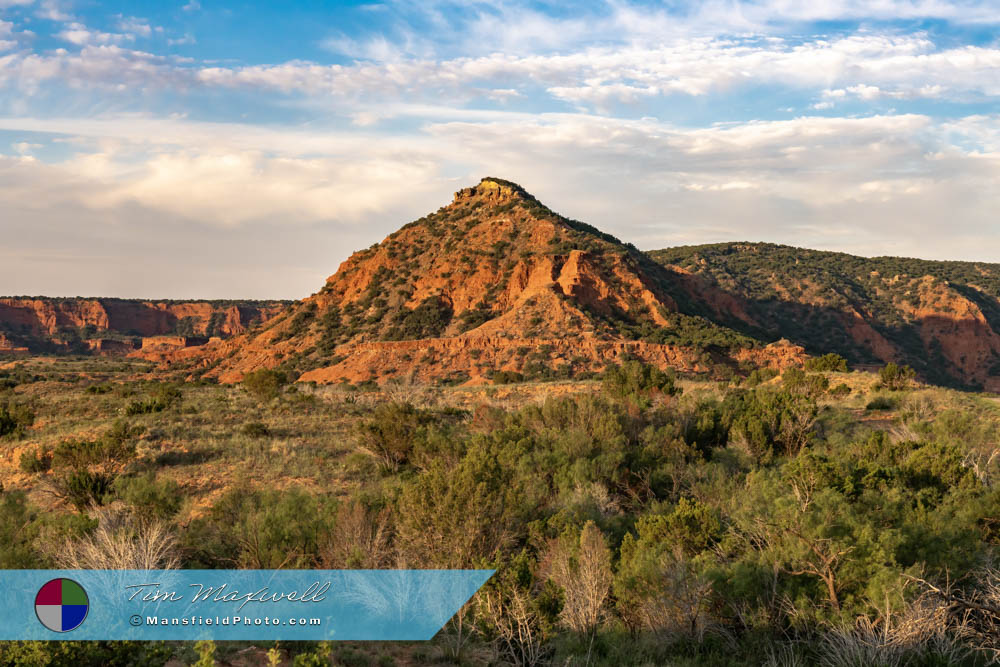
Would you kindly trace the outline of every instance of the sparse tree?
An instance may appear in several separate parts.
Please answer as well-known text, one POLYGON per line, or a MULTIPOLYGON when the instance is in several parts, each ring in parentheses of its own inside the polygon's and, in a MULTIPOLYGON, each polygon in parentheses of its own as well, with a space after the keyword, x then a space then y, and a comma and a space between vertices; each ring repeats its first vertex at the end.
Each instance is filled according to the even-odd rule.
POLYGON ((169 525, 163 521, 138 519, 128 512, 111 509, 103 509, 94 511, 98 524, 93 532, 76 539, 68 538, 49 554, 59 567, 70 569, 103 570, 143 570, 176 569, 180 564, 175 535, 169 525))
POLYGON ((578 633, 593 635, 604 616, 612 582, 610 551, 599 528, 592 521, 588 521, 581 530, 578 540, 568 539, 566 535, 551 542, 543 564, 543 569, 551 579, 563 589, 565 597, 560 619, 567 628, 578 633))

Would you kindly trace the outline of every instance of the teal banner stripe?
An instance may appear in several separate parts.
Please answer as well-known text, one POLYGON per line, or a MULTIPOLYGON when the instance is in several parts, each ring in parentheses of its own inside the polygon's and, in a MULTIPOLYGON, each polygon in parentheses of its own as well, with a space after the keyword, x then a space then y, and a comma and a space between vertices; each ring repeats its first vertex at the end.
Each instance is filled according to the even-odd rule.
POLYGON ((0 640, 269 640, 430 640, 493 574, 493 570, 107 570, 0 570, 0 640), (68 579, 84 590, 86 599, 70 584, 45 585, 56 579, 68 579))

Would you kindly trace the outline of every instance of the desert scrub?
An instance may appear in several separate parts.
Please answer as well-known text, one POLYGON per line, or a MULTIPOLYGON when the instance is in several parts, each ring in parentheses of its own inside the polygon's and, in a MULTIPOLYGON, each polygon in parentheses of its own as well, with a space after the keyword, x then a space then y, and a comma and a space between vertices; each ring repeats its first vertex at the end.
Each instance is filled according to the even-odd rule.
POLYGON ((0 437, 18 438, 23 436, 26 430, 34 423, 35 413, 28 405, 12 400, 0 403, 0 437))
POLYGON ((289 379, 285 373, 280 371, 267 369, 261 369, 247 374, 242 381, 243 387, 252 395, 262 402, 272 400, 278 396, 284 386, 288 384, 289 379))

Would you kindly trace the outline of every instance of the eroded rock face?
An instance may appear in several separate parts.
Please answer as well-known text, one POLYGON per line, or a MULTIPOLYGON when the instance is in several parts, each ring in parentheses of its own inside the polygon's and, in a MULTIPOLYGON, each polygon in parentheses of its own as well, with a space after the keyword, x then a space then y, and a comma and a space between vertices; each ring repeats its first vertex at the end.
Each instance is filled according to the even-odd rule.
POLYGON ((664 283, 671 277, 636 250, 588 226, 557 216, 517 185, 497 179, 485 179, 476 186, 459 190, 450 205, 399 230, 374 247, 352 254, 318 293, 296 304, 259 331, 208 345, 202 350, 178 350, 168 359, 174 367, 203 368, 223 382, 238 382, 248 371, 279 366, 300 371, 302 381, 328 382, 378 380, 404 376, 425 380, 456 378, 472 383, 483 382, 496 371, 523 372, 542 365, 554 371, 571 366, 574 372, 600 371, 609 363, 632 357, 692 372, 709 369, 703 352, 681 346, 641 342, 634 332, 671 326, 668 316, 678 310, 664 283))
MULTIPOLYGON (((259 329, 237 335, 196 348, 158 348, 136 353, 194 374, 202 373, 232 383, 255 369, 282 367, 315 382, 383 380, 395 377, 482 382, 497 371, 535 372, 541 364, 550 370, 600 371, 609 363, 632 357, 685 371, 767 366, 779 369, 803 364, 809 353, 839 352, 857 365, 876 367, 889 361, 914 365, 924 378, 943 378, 990 388, 1000 387, 1000 291, 952 284, 939 276, 886 271, 895 265, 922 266, 920 260, 867 258, 751 243, 722 244, 643 253, 587 225, 557 216, 517 185, 500 179, 487 179, 456 192, 452 203, 398 230, 382 242, 348 257, 317 293, 288 307, 259 329), (792 343, 765 344, 784 337, 792 343)), ((1000 267, 986 265, 977 276, 988 282, 1000 267)))
POLYGON ((130 353, 136 346, 129 344, 131 339, 175 334, 182 330, 183 335, 206 337, 210 334, 228 337, 245 332, 253 323, 266 321, 285 306, 280 302, 161 302, 105 298, 95 299, 73 298, 13 298, 0 298, 0 332, 19 346, 44 350, 68 346, 68 341, 83 338, 82 347, 96 353, 113 355, 130 353), (110 333, 122 337, 114 342, 106 337, 110 333))
POLYGON ((722 322, 742 321, 754 328, 781 334, 817 353, 837 351, 859 367, 874 368, 891 361, 913 366, 923 378, 938 382, 970 386, 995 391, 1000 385, 1000 265, 968 262, 945 262, 889 257, 868 258, 768 244, 725 243, 650 252, 652 258, 683 279, 686 293, 696 297, 722 322))

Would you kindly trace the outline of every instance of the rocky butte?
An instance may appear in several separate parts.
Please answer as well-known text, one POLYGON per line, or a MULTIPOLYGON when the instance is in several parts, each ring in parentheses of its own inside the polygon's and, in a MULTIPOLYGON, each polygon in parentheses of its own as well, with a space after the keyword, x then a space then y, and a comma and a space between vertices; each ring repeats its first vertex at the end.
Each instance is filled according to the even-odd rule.
POLYGON ((807 357, 835 351, 860 367, 895 361, 913 365, 926 380, 961 386, 1000 390, 1000 266, 993 264, 862 257, 763 244, 731 243, 643 252, 591 226, 554 213, 516 183, 488 177, 475 186, 459 190, 450 204, 399 229, 385 240, 348 258, 317 293, 298 301, 258 328, 197 348, 181 349, 151 356, 175 370, 233 383, 257 368, 279 368, 302 380, 323 383, 385 381, 395 377, 442 383, 482 383, 500 377, 535 379, 584 376, 631 357, 680 371, 724 376, 762 366, 780 368, 802 364, 807 357))

